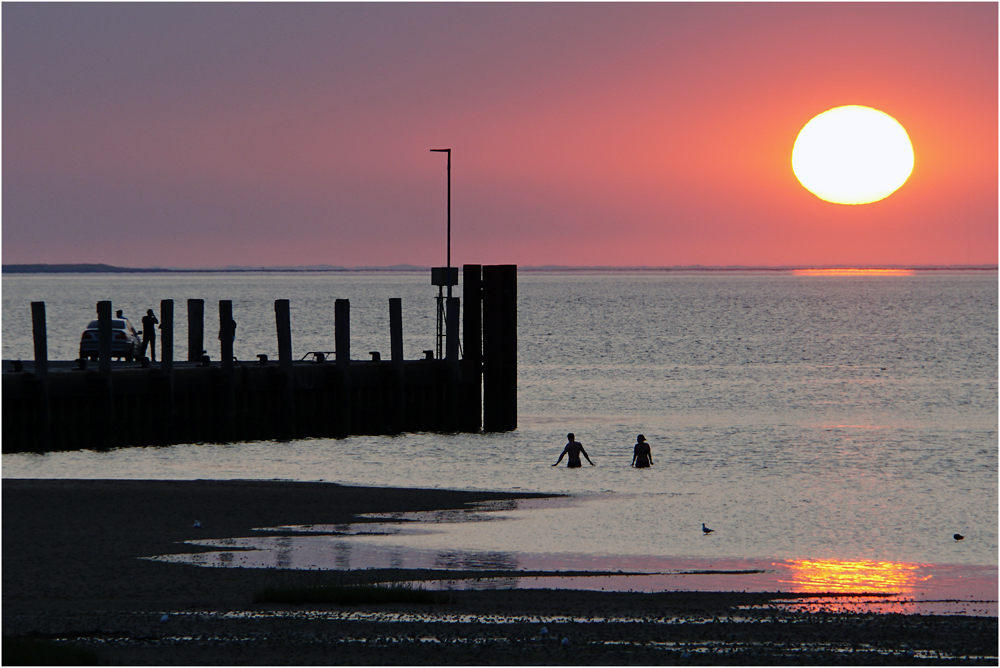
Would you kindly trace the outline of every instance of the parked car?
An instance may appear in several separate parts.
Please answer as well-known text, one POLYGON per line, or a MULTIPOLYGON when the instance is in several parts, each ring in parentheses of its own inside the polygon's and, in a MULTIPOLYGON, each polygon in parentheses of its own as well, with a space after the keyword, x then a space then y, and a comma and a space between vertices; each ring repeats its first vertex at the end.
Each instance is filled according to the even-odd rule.
MULTIPOLYGON (((112 358, 123 359, 128 362, 139 358, 141 349, 141 339, 127 318, 113 318, 111 322, 112 335, 111 340, 112 358)), ((82 335, 80 345, 80 358, 88 358, 92 360, 97 360, 99 356, 99 349, 98 320, 92 320, 82 335)))

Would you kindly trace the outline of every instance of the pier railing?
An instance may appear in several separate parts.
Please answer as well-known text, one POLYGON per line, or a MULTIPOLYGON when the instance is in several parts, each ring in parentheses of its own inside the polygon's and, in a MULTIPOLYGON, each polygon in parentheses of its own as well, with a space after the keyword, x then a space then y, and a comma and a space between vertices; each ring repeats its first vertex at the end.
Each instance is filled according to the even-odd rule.
POLYGON ((448 299, 445 359, 403 360, 401 299, 389 299, 391 359, 353 360, 350 349, 350 302, 344 299, 335 300, 335 355, 314 355, 310 360, 293 360, 289 301, 274 302, 278 361, 260 355, 251 363, 233 359, 231 334, 232 301, 220 300, 220 361, 212 362, 204 353, 204 300, 188 300, 188 360, 173 360, 174 300, 161 301, 160 320, 163 351, 161 362, 111 363, 110 302, 97 303, 100 340, 96 367, 85 360, 53 362, 48 361, 44 303, 32 302, 34 363, 3 363, 3 453, 207 442, 229 442, 429 431, 440 432, 510 431, 517 427, 516 376, 516 265, 463 266, 463 306, 458 298, 448 299), (460 312, 464 358, 458 354, 460 312))

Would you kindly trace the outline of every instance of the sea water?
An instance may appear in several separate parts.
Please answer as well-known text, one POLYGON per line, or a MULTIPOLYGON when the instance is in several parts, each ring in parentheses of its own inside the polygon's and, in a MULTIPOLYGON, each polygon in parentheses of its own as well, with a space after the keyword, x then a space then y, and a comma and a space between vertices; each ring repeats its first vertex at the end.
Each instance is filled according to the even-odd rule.
MULTIPOLYGON (((790 563, 920 564, 987 566, 995 570, 997 559, 997 272, 920 271, 907 275, 804 276, 786 272, 521 272, 518 279, 518 429, 502 434, 416 434, 216 445, 201 444, 3 457, 3 477, 322 480, 357 485, 544 492, 573 495, 559 502, 508 506, 497 515, 512 521, 441 522, 435 531, 398 532, 385 538, 391 544, 438 554, 486 555, 525 564, 535 555, 564 555, 564 562, 623 569, 652 560, 784 560, 790 563), (569 432, 574 432, 597 466, 553 467, 569 432), (652 447, 654 467, 630 468, 635 435, 643 433, 652 447), (702 522, 715 532, 702 535, 702 522)), ((243 361, 277 353, 272 301, 291 299, 293 355, 333 350, 333 300, 350 298, 352 350, 389 352, 388 298, 403 298, 405 358, 409 360, 434 347, 436 290, 423 273, 320 273, 3 275, 3 359, 32 359, 30 301, 46 301, 50 359, 73 359, 96 302, 108 298, 136 322, 162 299, 174 299, 178 330, 175 358, 184 358, 185 299, 206 299, 206 323, 212 323, 216 300, 231 298, 238 327, 234 354, 243 361)))

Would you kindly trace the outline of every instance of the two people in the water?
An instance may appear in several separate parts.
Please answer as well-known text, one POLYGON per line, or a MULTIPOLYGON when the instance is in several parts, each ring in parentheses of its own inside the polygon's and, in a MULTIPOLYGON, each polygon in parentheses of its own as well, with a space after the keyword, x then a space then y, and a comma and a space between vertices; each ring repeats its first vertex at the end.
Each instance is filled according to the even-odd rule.
MULTIPOLYGON (((554 466, 558 466, 564 457, 568 456, 567 468, 576 468, 582 466, 580 454, 594 467, 594 463, 590 459, 582 444, 576 441, 574 433, 568 433, 567 438, 567 443, 554 466)), ((651 454, 651 447, 641 433, 637 438, 631 466, 638 468, 645 468, 654 464, 651 454)))

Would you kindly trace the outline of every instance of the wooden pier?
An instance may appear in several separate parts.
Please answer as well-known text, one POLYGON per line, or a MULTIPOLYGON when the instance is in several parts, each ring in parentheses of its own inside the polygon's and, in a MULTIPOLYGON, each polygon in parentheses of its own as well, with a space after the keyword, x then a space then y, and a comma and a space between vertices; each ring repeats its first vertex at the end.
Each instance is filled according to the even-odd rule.
POLYGON ((159 314, 163 351, 162 362, 112 363, 110 344, 111 302, 98 303, 98 317, 107 340, 95 363, 48 361, 44 303, 32 303, 35 362, 28 364, 5 363, 2 377, 3 453, 28 452, 207 442, 234 442, 428 431, 449 432, 509 431, 517 428, 516 373, 516 265, 463 266, 463 306, 457 298, 448 299, 445 355, 443 359, 403 360, 401 300, 389 299, 391 359, 352 360, 350 348, 350 305, 348 299, 335 300, 335 353, 332 360, 321 353, 308 361, 293 361, 289 301, 277 300, 274 304, 279 360, 260 355, 255 362, 234 361, 232 351, 232 301, 219 301, 220 361, 211 361, 203 354, 205 305, 202 300, 188 300, 188 360, 173 361, 174 300, 162 300, 159 314), (459 358, 459 316, 462 321, 463 358, 459 358))

